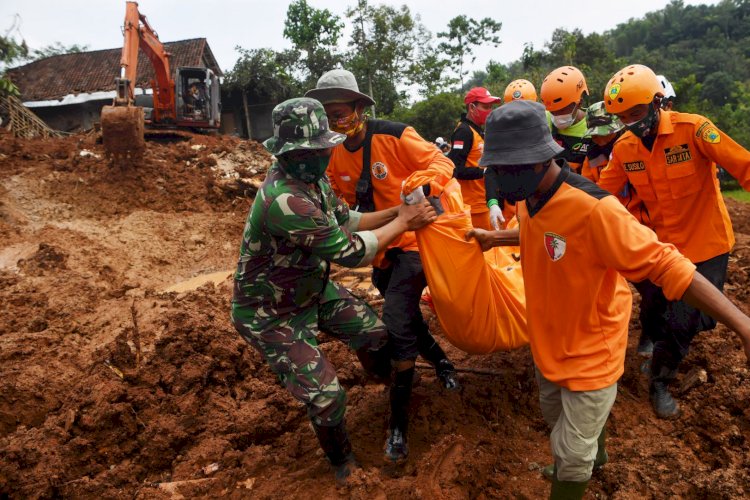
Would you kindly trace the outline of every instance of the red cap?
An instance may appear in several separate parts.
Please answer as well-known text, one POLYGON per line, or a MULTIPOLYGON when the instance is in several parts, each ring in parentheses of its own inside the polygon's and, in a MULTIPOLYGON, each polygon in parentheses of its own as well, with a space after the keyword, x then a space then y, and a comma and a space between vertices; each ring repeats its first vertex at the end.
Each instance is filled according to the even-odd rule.
POLYGON ((500 97, 492 96, 489 91, 485 88, 481 87, 474 87, 467 93, 464 99, 464 103, 467 104, 474 102, 489 103, 498 103, 502 100, 500 97))

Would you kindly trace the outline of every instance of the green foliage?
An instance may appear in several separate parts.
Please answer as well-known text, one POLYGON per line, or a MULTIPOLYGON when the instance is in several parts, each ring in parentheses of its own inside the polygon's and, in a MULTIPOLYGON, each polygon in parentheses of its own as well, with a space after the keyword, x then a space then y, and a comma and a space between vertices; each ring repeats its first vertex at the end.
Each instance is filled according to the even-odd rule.
POLYGON ((79 53, 87 51, 89 47, 86 45, 81 45, 75 44, 68 46, 63 45, 61 42, 57 42, 38 49, 34 49, 31 53, 30 57, 34 61, 58 55, 73 53, 79 53))
POLYGON ((309 5, 306 0, 295 0, 288 6, 283 35, 293 43, 294 49, 305 55, 298 60, 298 67, 301 71, 302 75, 303 86, 309 88, 313 87, 321 75, 341 62, 341 56, 336 53, 336 47, 344 26, 339 17, 333 14, 327 9, 317 9, 309 5))
POLYGON ((455 93, 443 92, 416 103, 409 108, 403 107, 396 108, 387 118, 412 125, 423 138, 432 142, 437 137, 449 138, 458 122, 461 113, 465 111, 462 97, 455 93))
POLYGON ((294 66, 299 57, 299 53, 293 50, 277 52, 267 48, 246 50, 238 46, 236 50, 241 54, 231 71, 226 72, 224 83, 224 87, 229 90, 239 90, 245 92, 250 100, 256 102, 278 102, 297 95, 302 95, 304 91, 299 81, 293 76, 294 66))
POLYGON ((0 36, 0 96, 5 95, 10 95, 19 96, 19 89, 9 79, 5 77, 5 70, 15 63, 24 59, 28 56, 29 50, 24 39, 19 44, 11 34, 15 31, 20 23, 20 17, 16 15, 12 24, 4 36, 0 36))
POLYGON ((463 69, 466 57, 473 63, 475 59, 473 50, 476 46, 489 44, 496 48, 501 42, 498 34, 503 24, 490 18, 485 18, 478 21, 462 14, 450 20, 448 26, 448 31, 438 33, 438 38, 446 39, 438 45, 438 49, 448 57, 450 67, 455 71, 463 89, 463 79, 466 74, 463 69))

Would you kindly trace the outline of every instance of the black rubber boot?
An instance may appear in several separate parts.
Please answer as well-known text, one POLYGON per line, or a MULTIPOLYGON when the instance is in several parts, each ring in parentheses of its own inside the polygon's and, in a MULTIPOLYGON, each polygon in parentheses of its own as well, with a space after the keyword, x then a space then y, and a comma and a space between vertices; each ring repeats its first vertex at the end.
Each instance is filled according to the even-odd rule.
POLYGON ((669 367, 665 361, 665 356, 660 352, 655 354, 651 361, 651 380, 649 384, 648 391, 651 402, 657 417, 662 418, 677 418, 680 414, 680 407, 669 392, 669 383, 673 381, 677 375, 677 369, 669 367))
POLYGON ((354 456, 345 426, 345 421, 342 420, 337 426, 332 427, 324 426, 320 426, 313 423, 313 428, 323 450, 334 469, 336 482, 343 485, 353 470, 360 467, 354 456))
POLYGON ((408 445, 407 440, 409 403, 410 403, 412 389, 413 377, 415 369, 413 367, 406 370, 395 372, 394 381, 390 389, 390 395, 391 413, 389 425, 389 433, 385 447, 385 457, 393 461, 397 461, 406 459, 408 455, 408 445))
POLYGON ((556 471, 552 479, 552 486, 550 494, 550 500, 581 500, 583 497, 588 485, 588 481, 579 482, 569 481, 562 481, 557 478, 556 471))
POLYGON ((654 346, 653 342, 648 333, 642 330, 637 348, 637 354, 643 357, 650 358, 653 354, 653 350, 654 346))
POLYGON ((371 376, 380 381, 387 382, 390 378, 392 369, 389 344, 377 350, 371 350, 367 348, 357 349, 356 354, 364 370, 371 376))
POLYGON ((453 391, 457 391, 461 388, 454 365, 448 360, 446 354, 437 342, 429 335, 420 336, 418 340, 418 349, 421 356, 435 367, 436 375, 444 388, 453 391))

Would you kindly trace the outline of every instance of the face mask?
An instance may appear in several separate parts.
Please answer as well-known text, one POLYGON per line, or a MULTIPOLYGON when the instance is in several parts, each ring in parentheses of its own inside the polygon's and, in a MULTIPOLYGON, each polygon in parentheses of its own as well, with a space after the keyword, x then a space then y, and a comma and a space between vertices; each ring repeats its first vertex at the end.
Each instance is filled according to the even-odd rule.
POLYGON ((474 111, 472 114, 472 121, 478 125, 483 126, 486 122, 487 118, 492 110, 490 109, 482 109, 474 105, 474 111))
POLYGON ((528 165, 523 167, 522 165, 511 167, 507 166, 499 167, 493 167, 498 176, 499 194, 502 198, 512 202, 518 202, 529 198, 537 189, 548 169, 550 165, 549 161, 539 173, 535 172, 533 166, 528 165))
POLYGON ((323 176, 329 164, 330 156, 314 156, 294 162, 288 160, 283 163, 283 167, 286 172, 293 177, 308 183, 315 183, 323 176))
POLYGON ((616 138, 607 144, 603 146, 599 145, 592 141, 588 147, 587 154, 587 158, 591 159, 600 156, 604 156, 609 158, 613 148, 616 138))
POLYGON ((355 136, 364 128, 365 120, 360 118, 355 110, 352 114, 346 117, 334 120, 330 120, 330 127, 333 131, 347 135, 347 137, 351 137, 355 136))
POLYGON ((552 121, 556 128, 563 130, 568 128, 574 123, 576 114, 578 110, 577 105, 573 111, 570 115, 564 115, 560 116, 552 115, 552 121))
POLYGON ((656 108, 653 104, 649 106, 648 114, 645 117, 638 121, 630 123, 624 123, 627 128, 635 135, 638 137, 645 137, 657 122, 657 116, 656 108))

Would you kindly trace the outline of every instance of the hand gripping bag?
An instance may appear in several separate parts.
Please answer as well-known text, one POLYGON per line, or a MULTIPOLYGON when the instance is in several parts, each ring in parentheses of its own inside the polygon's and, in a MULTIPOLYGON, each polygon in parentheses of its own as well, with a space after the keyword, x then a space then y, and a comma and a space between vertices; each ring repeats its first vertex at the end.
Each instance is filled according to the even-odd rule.
MULTIPOLYGON (((466 242, 465 235, 472 227, 469 209, 464 205, 459 184, 452 178, 445 186, 439 199, 445 212, 433 223, 417 231, 416 236, 422 262, 433 303, 439 321, 449 342, 463 351, 473 354, 481 354, 514 349, 528 344, 524 288, 518 247, 496 247, 483 253, 476 239, 466 242)), ((516 219, 512 219, 509 228, 517 225, 516 219)))

